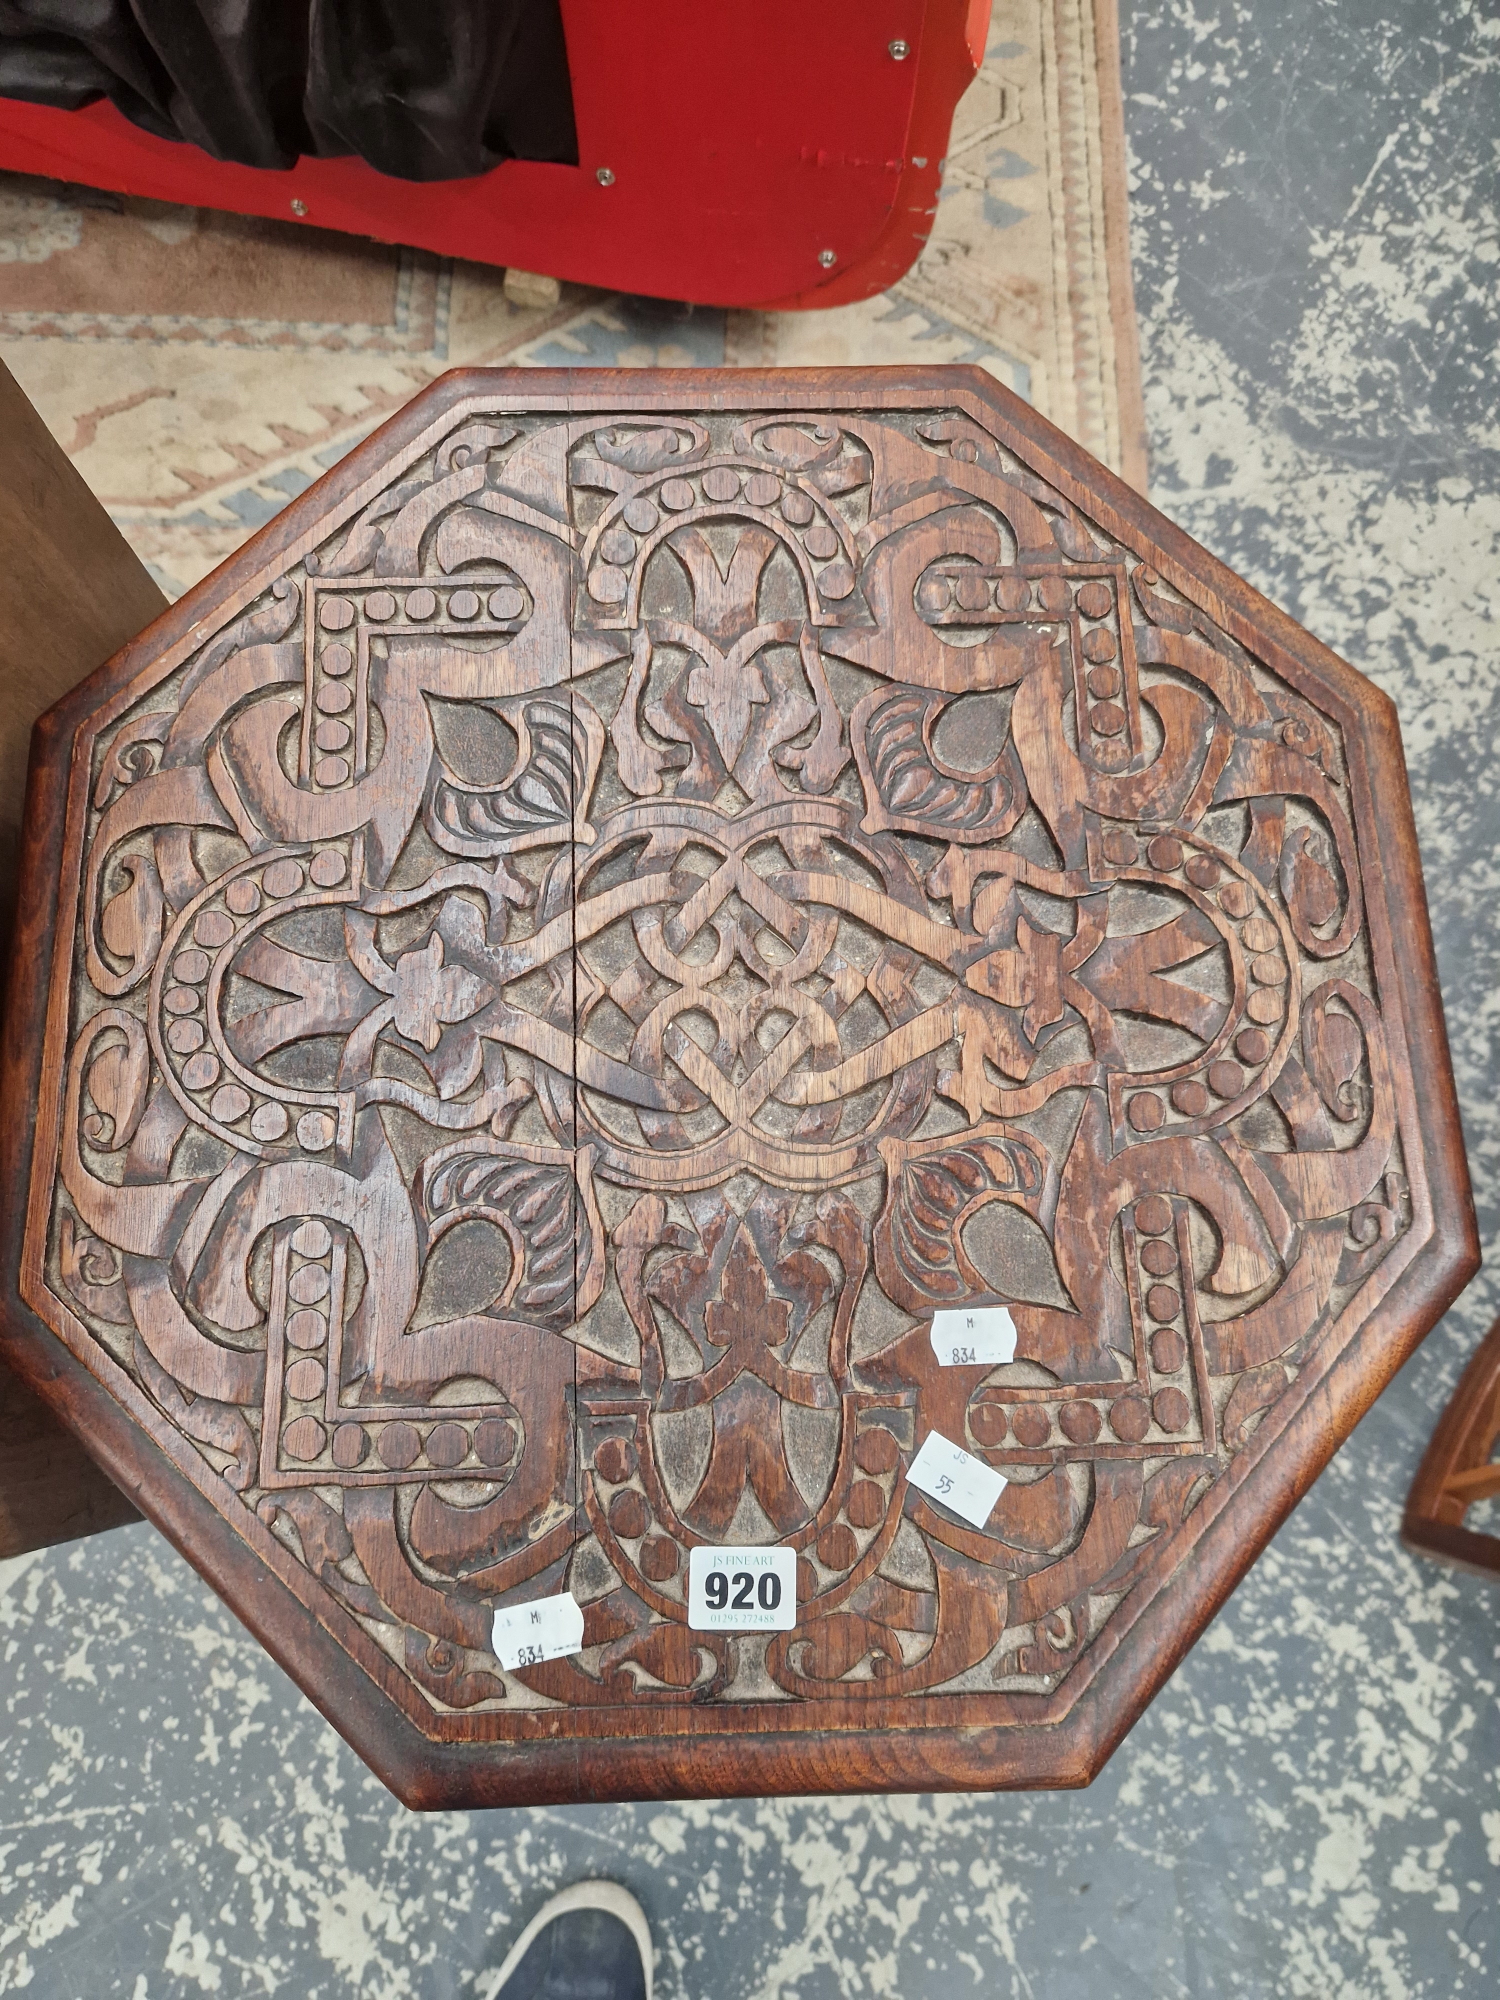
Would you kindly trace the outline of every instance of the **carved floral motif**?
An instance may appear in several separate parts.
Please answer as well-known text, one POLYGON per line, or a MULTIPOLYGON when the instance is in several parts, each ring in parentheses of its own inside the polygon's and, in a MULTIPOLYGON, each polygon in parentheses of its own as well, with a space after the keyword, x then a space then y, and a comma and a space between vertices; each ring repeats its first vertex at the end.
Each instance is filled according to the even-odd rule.
POLYGON ((959 1689, 1048 1697, 1128 1606, 1181 1560, 1203 1509, 1410 1225, 1386 1021, 1371 968, 1349 774, 1339 727, 970 418, 953 412, 510 416, 478 409, 390 467, 388 484, 95 736, 54 1189, 45 1227, 46 1286, 198 1456, 224 1510, 252 1514, 381 1647, 450 1734, 477 1713, 681 1702, 781 1701, 783 1728, 817 1724, 826 1703, 959 1689), (694 1544, 769 1539, 799 1550, 798 1628, 768 1640, 687 1631, 686 1562, 694 1544), (568 1587, 586 1608, 582 1655, 506 1675, 489 1650, 489 1608, 568 1587), (907 1486, 904 1467, 935 1428, 1010 1479, 987 1528, 972 1530, 907 1486), (1020 1338, 1009 1368, 938 1368, 927 1334, 936 1308, 1008 1300, 1020 1338))

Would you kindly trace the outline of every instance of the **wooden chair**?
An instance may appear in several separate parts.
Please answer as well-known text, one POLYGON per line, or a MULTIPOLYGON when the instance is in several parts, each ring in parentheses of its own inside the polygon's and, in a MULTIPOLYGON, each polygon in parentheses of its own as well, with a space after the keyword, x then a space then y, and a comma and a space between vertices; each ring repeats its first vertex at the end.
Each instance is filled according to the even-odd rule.
POLYGON ((768 309, 839 306, 879 294, 907 272, 929 236, 955 106, 984 58, 991 0, 824 0, 759 0, 758 6, 705 8, 699 0, 657 0, 646 22, 581 0, 560 0, 579 156, 574 164, 518 157, 470 178, 426 182, 381 174, 359 157, 303 157, 288 171, 246 166, 140 129, 103 98, 75 111, 0 97, 0 168, 361 235, 587 284, 714 305, 768 309))

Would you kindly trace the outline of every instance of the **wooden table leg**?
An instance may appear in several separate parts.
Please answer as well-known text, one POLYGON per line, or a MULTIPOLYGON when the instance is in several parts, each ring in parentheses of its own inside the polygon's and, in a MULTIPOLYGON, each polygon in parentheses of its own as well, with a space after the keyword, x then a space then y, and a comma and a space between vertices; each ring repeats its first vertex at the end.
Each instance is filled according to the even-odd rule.
POLYGON ((139 1519, 137 1511, 23 1383, 0 1366, 0 1560, 139 1519))
POLYGON ((1500 1464, 1490 1460, 1500 1428, 1500 1323, 1497 1319, 1469 1363, 1437 1427, 1411 1487, 1402 1524, 1402 1541, 1413 1550, 1488 1578, 1500 1580, 1500 1536, 1476 1532, 1463 1525, 1468 1510, 1476 1501, 1500 1495, 1500 1464))
MULTIPOLYGON (((0 365, 0 567, 0 949, 7 953, 14 910, 16 866, 32 723, 39 715, 166 608, 166 600, 8 372, 0 365)), ((136 1511, 22 1382, 0 1365, 0 1559, 137 1519, 136 1511)))

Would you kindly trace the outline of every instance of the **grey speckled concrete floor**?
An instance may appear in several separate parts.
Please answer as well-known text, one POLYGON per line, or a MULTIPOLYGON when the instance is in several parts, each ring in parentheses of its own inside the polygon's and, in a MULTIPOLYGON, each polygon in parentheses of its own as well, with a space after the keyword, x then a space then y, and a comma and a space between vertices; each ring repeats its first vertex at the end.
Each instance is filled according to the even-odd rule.
MULTIPOLYGON (((644 1900, 661 1946, 660 1992, 721 2000, 832 2000, 832 1996, 1136 1996, 1285 1995, 1354 2000, 1495 1993, 1500 1977, 1500 1594, 1405 1558, 1394 1541, 1401 1499, 1436 1413, 1496 1302, 1482 1277, 1382 1399, 1094 1787, 1085 1794, 558 1810, 417 1819, 398 1808, 152 1530, 138 1527, 40 1558, 0 1587, 0 1990, 50 2000, 284 1993, 389 2000, 489 1993, 483 1974, 547 1891, 587 1872, 620 1877, 644 1900)), ((1174 517, 1388 689, 1401 705, 1483 1228, 1493 1238, 1500 1130, 1495 1104, 1500 561, 1499 241, 1500 25, 1491 0, 1290 0, 1124 5, 1137 273, 1157 499, 1174 517)))

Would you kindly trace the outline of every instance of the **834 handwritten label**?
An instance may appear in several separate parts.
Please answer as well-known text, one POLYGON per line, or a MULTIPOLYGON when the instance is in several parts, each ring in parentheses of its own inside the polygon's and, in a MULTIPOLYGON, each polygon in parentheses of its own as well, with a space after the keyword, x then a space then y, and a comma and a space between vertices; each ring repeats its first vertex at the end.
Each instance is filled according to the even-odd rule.
POLYGON ((688 1625, 691 1630, 724 1632, 793 1629, 796 1623, 796 1556, 794 1550, 777 1546, 712 1548, 699 1545, 691 1549, 689 1558, 688 1625))
POLYGON ((907 1472, 908 1483, 948 1508, 977 1528, 983 1528, 1007 1483, 1006 1478, 937 1432, 930 1432, 907 1472))
POLYGON ((934 1314, 931 1329, 931 1344, 940 1366, 1001 1365, 1015 1359, 1017 1334, 1010 1312, 1004 1305, 941 1310, 934 1314))
POLYGON ((494 1615, 492 1648, 503 1670, 512 1671, 578 1653, 583 1645, 584 1615, 570 1591, 563 1594, 497 1610, 494 1615))

